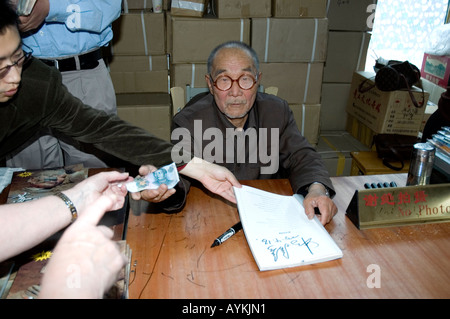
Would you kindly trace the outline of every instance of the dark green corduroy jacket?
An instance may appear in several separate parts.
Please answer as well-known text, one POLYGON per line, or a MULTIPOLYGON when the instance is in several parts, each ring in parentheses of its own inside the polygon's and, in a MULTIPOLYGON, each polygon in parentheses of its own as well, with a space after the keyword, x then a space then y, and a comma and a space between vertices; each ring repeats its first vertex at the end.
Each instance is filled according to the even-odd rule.
POLYGON ((0 103, 0 160, 4 159, 7 154, 11 153, 34 136, 36 132, 44 128, 51 128, 84 143, 92 144, 99 149, 135 165, 151 164, 158 167, 172 162, 171 155, 172 144, 156 137, 144 130, 125 122, 116 116, 112 116, 85 105, 81 101, 70 94, 62 83, 60 74, 56 69, 49 67, 36 59, 32 59, 22 70, 22 79, 19 90, 12 99, 4 103, 0 103))

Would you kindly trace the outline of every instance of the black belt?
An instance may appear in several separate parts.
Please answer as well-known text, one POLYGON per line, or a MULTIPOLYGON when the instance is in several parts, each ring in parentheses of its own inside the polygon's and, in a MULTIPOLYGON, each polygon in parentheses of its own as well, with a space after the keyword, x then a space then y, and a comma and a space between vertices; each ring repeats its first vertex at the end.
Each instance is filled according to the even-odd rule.
POLYGON ((83 70, 92 69, 98 66, 99 62, 97 61, 102 58, 102 54, 101 49, 97 49, 97 50, 84 54, 68 58, 55 60, 41 59, 41 61, 50 66, 56 67, 58 69, 62 72, 68 71, 83 70))

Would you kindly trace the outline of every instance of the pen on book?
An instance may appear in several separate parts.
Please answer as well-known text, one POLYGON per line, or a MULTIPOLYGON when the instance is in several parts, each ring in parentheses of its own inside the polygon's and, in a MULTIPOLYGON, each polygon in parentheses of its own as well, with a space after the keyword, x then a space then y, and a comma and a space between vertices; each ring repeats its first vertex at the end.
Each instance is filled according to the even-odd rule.
POLYGON ((224 233, 214 240, 213 245, 212 243, 211 248, 219 245, 223 243, 228 239, 238 232, 238 231, 242 229, 242 225, 241 222, 239 222, 230 228, 224 233))

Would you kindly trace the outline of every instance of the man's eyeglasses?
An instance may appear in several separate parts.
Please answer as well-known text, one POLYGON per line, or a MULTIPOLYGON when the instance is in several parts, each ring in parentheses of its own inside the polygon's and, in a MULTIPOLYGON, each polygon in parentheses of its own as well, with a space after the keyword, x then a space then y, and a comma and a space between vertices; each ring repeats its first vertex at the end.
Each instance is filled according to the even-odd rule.
MULTIPOLYGON (((244 90, 248 90, 250 89, 257 83, 257 79, 256 79, 251 75, 247 74, 243 74, 237 79, 232 79, 228 76, 224 75, 223 76, 219 76, 214 82, 213 80, 213 85, 218 89, 222 91, 226 91, 230 89, 235 81, 236 82, 237 82, 239 87, 244 90)), ((210 74, 210 79, 212 80, 212 76, 210 74)))
POLYGON ((14 66, 21 67, 28 61, 29 61, 32 55, 32 52, 28 52, 22 51, 23 55, 19 58, 12 64, 0 69, 0 79, 4 78, 14 66))

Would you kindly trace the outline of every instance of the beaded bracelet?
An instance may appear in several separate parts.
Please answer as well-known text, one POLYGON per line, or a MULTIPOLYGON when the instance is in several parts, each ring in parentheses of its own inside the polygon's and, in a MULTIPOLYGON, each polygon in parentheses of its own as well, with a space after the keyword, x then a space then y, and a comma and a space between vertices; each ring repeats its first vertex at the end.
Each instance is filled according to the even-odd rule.
POLYGON ((66 205, 69 209, 72 215, 72 218, 71 223, 72 223, 77 219, 78 215, 76 208, 73 202, 64 194, 60 192, 58 192, 54 194, 63 200, 66 205))

